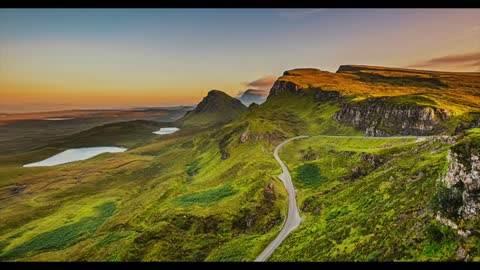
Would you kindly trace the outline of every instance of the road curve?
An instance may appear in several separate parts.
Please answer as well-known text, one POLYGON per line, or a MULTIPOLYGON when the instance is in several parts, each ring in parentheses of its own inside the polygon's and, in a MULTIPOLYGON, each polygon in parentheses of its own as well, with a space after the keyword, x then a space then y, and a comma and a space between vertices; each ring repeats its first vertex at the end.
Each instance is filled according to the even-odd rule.
POLYGON ((282 146, 291 141, 297 139, 310 137, 308 136, 297 136, 284 141, 276 147, 274 153, 274 157, 282 168, 282 173, 278 176, 282 181, 287 191, 289 200, 288 205, 288 210, 287 217, 280 232, 277 236, 267 247, 255 260, 255 262, 261 262, 267 260, 268 258, 273 252, 283 241, 288 235, 292 231, 300 224, 301 220, 296 200, 296 193, 292 182, 291 177, 286 166, 279 157, 278 152, 282 146))
POLYGON ((286 166, 279 157, 278 152, 282 146, 291 141, 302 138, 314 137, 337 138, 354 138, 371 139, 394 138, 400 139, 401 138, 428 138, 434 136, 407 136, 385 137, 376 137, 354 136, 319 135, 309 136, 304 135, 291 138, 284 141, 275 148, 274 157, 282 168, 282 173, 278 176, 284 184, 287 191, 289 200, 288 205, 288 212, 287 217, 280 232, 277 236, 265 249, 255 260, 255 262, 261 262, 266 261, 273 252, 284 240, 288 235, 291 232, 300 225, 301 220, 296 200, 296 193, 290 175, 286 166))

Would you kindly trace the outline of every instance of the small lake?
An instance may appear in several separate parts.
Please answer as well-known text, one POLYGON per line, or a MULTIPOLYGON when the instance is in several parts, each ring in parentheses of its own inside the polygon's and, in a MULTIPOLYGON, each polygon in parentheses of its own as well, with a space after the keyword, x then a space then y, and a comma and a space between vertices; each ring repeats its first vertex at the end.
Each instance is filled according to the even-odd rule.
POLYGON ((84 148, 77 148, 66 150, 42 161, 26 164, 22 167, 52 166, 63 164, 76 161, 85 160, 100 154, 105 153, 114 153, 123 152, 127 150, 126 148, 118 147, 86 147, 84 148))
POLYGON ((165 127, 167 128, 162 128, 158 131, 152 133, 160 135, 170 134, 175 132, 179 130, 179 128, 173 127, 165 127))

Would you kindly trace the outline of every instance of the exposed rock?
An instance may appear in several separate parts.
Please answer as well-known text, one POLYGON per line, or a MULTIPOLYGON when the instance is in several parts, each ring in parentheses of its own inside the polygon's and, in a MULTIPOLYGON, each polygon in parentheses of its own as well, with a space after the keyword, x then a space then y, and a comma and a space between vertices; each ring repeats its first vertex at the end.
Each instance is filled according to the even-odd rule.
POLYGON ((230 156, 231 155, 227 152, 222 152, 221 155, 222 153, 221 158, 221 160, 225 160, 229 158, 230 156))
POLYGON ((451 116, 446 110, 442 109, 409 103, 403 103, 396 101, 398 97, 381 97, 379 98, 370 98, 357 102, 343 103, 340 110, 333 115, 335 120, 354 127, 364 131, 366 136, 390 136, 395 134, 408 135, 428 135, 441 132, 444 129, 439 125, 451 116))
POLYGON ((280 142, 286 139, 285 138, 285 137, 281 132, 277 131, 272 131, 274 132, 269 132, 261 134, 255 136, 255 142, 257 143, 262 140, 264 140, 268 142, 273 145, 277 145, 280 142))
POLYGON ((305 199, 302 206, 300 210, 303 212, 311 212, 314 214, 318 214, 321 212, 322 208, 318 199, 320 195, 321 194, 317 194, 317 195, 312 196, 305 199))
POLYGON ((20 193, 28 187, 28 185, 26 184, 21 184, 23 185, 18 186, 20 187, 14 188, 13 192, 14 194, 18 194, 20 193))
POLYGON ((360 159, 370 164, 373 168, 377 168, 379 166, 384 163, 384 160, 379 158, 374 154, 362 152, 359 157, 360 157, 360 159))
POLYGON ((301 160, 304 161, 308 161, 315 160, 319 158, 319 155, 315 153, 311 147, 307 148, 309 149, 304 150, 300 150, 300 152, 302 155, 301 160))
POLYGON ((391 134, 385 131, 378 129, 374 126, 372 126, 367 128, 366 128, 364 132, 365 135, 371 137, 386 137, 391 136, 391 134))
MULTIPOLYGON (((432 143, 433 142, 437 141, 439 142, 447 144, 453 145, 457 140, 456 136, 452 136, 442 135, 441 136, 437 136, 433 137, 432 143)), ((426 138, 421 138, 424 139, 426 138)))
POLYGON ((456 223, 449 219, 442 217, 438 214, 437 214, 435 218, 438 221, 442 224, 448 226, 453 229, 456 230, 458 235, 465 239, 471 235, 471 232, 467 230, 463 230, 459 228, 459 227, 456 223))
POLYGON ((354 166, 353 168, 352 166, 351 172, 352 172, 350 176, 350 180, 355 180, 359 178, 368 174, 368 172, 363 168, 359 166, 354 166))
POLYGON ((294 83, 289 81, 277 80, 272 87, 269 93, 268 98, 275 96, 281 96, 291 94, 298 94, 302 95, 306 94, 302 91, 303 89, 304 88, 294 83))
POLYGON ((314 89, 314 100, 316 101, 323 102, 330 101, 341 98, 342 96, 339 92, 335 91, 325 91, 320 88, 316 88, 318 89, 314 89))
POLYGON ((456 256, 462 259, 465 259, 467 254, 466 253, 465 249, 461 246, 457 249, 456 255, 458 255, 456 256))
POLYGON ((241 136, 240 139, 240 143, 244 143, 248 141, 250 134, 250 132, 248 128, 241 136))
POLYGON ((264 196, 268 203, 273 202, 276 198, 273 183, 271 182, 269 183, 268 183, 264 190, 264 196))
POLYGON ((479 196, 480 192, 480 160, 479 156, 472 154, 467 159, 471 165, 470 169, 460 162, 459 161, 459 157, 462 153, 455 153, 451 150, 447 157, 450 163, 449 168, 445 176, 442 180, 448 185, 446 187, 461 186, 463 190, 462 194, 463 204, 462 208, 459 210, 464 218, 469 219, 475 216, 480 211, 480 200, 479 196))

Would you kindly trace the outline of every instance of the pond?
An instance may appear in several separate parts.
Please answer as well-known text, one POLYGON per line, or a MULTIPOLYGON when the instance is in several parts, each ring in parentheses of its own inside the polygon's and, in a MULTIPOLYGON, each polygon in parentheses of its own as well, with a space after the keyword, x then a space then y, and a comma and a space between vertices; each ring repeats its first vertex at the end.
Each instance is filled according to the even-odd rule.
POLYGON ((83 148, 79 148, 69 149, 62 152, 44 160, 37 162, 26 164, 22 166, 25 167, 51 166, 53 166, 72 162, 76 161, 85 160, 100 154, 105 153, 114 153, 123 152, 127 150, 126 148, 118 147, 85 147, 83 148))
POLYGON ((165 127, 167 128, 162 128, 158 131, 152 133, 160 135, 170 134, 175 132, 179 130, 179 128, 173 127, 165 127))

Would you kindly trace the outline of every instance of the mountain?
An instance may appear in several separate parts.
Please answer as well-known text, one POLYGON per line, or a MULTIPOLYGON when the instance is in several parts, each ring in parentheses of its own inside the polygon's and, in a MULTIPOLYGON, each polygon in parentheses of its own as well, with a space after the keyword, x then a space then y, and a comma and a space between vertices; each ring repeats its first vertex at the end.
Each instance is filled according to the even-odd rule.
MULTIPOLYGON (((480 129, 474 113, 478 112, 478 75, 474 73, 450 73, 361 66, 343 66, 335 73, 309 69, 290 70, 277 80, 265 103, 247 108, 220 91, 213 92, 183 118, 186 128, 169 135, 152 135, 158 123, 136 121, 105 125, 78 133, 57 145, 0 156, 0 217, 0 261, 253 261, 277 236, 287 216, 288 194, 278 175, 282 170, 273 155, 275 147, 287 139, 301 135, 311 136, 283 144, 278 154, 287 167, 296 191, 296 201, 303 221, 272 254, 268 261, 478 261, 480 257, 480 184, 480 129), (22 164, 40 161, 69 147, 102 145, 128 146, 129 150, 121 153, 107 153, 88 160, 49 167, 23 168, 22 164), (434 134, 432 137, 404 137, 368 138, 363 135, 380 136, 367 130, 371 125, 389 134, 434 134), (235 116, 224 117, 233 107, 240 107, 235 116), (194 126, 200 121, 208 127, 194 126), (335 137, 318 135, 340 135, 335 137)), ((178 123, 160 123, 158 125, 173 126, 178 123)))
POLYGON ((234 98, 219 90, 211 90, 193 110, 189 111, 180 119, 175 122, 178 126, 202 126, 227 122, 233 119, 243 112, 247 109, 239 100, 234 98))
POLYGON ((443 72, 368 66, 343 65, 334 73, 313 69, 296 69, 287 71, 276 81, 271 90, 268 99, 283 96, 293 95, 300 96, 311 96, 316 102, 329 101, 335 101, 342 107, 333 117, 336 121, 358 129, 368 136, 414 135, 452 134, 475 124, 480 118, 480 73, 443 72))
POLYGON ((269 92, 265 90, 253 89, 248 89, 243 92, 242 93, 238 98, 244 105, 248 107, 249 106, 253 103, 255 103, 259 105, 266 101, 267 95, 268 97, 269 92))

